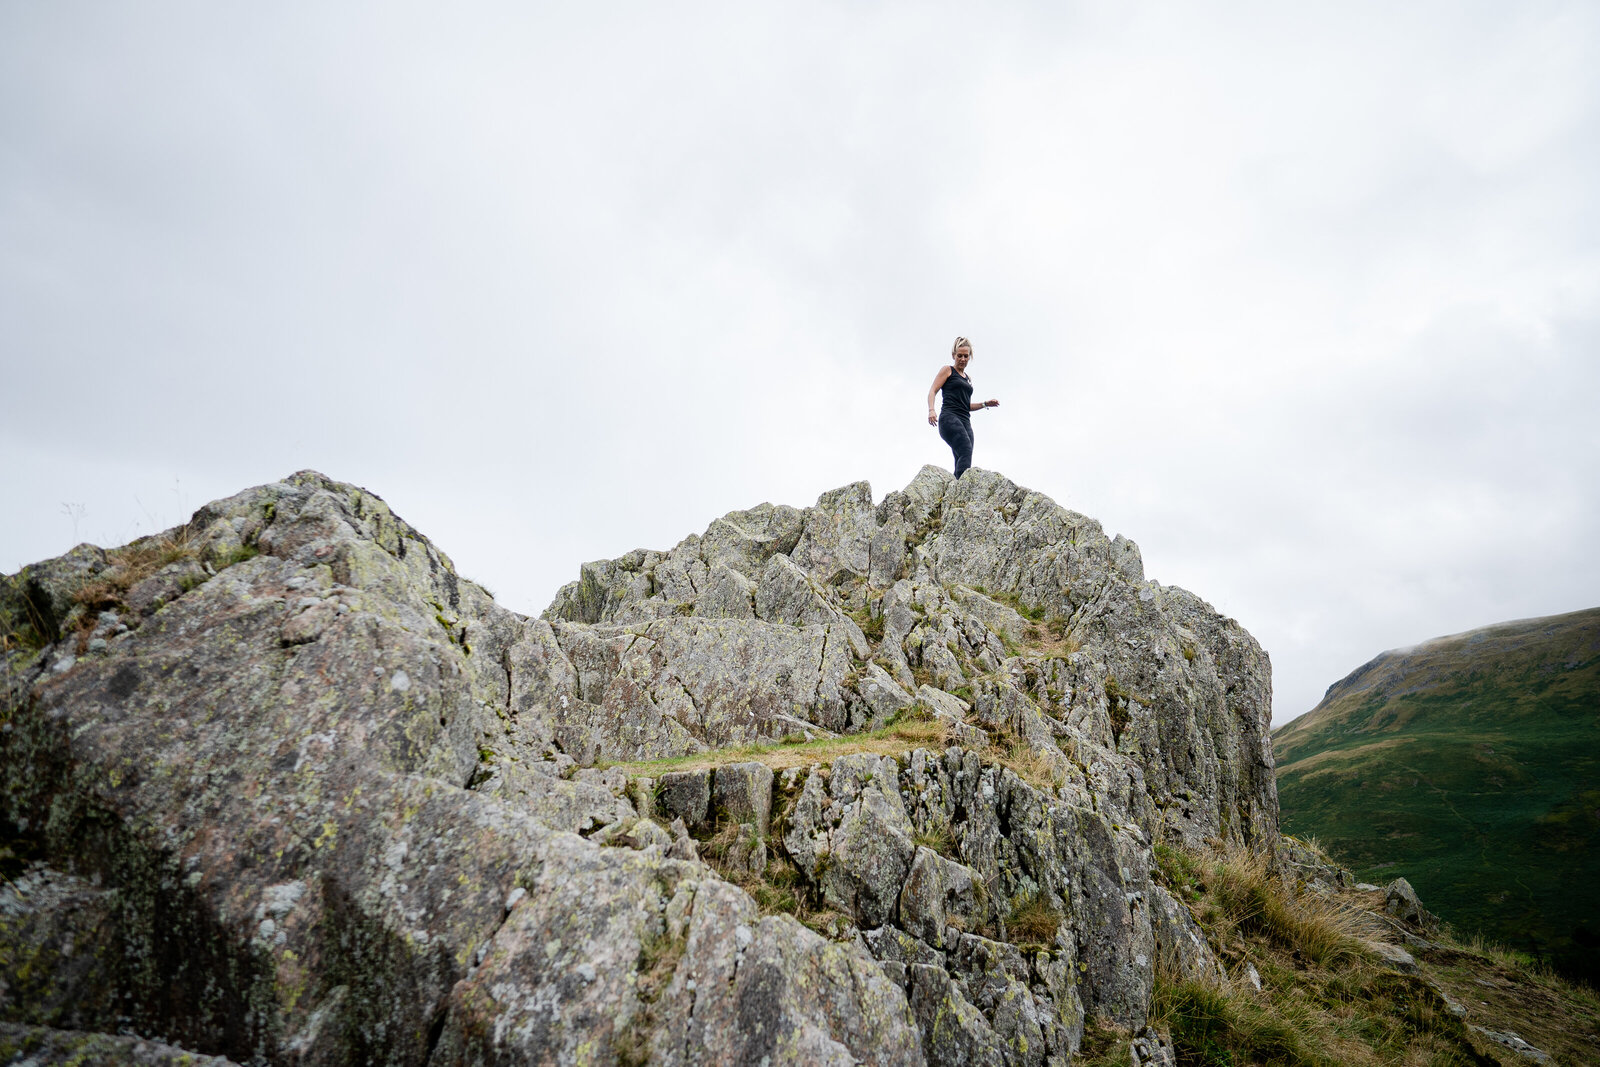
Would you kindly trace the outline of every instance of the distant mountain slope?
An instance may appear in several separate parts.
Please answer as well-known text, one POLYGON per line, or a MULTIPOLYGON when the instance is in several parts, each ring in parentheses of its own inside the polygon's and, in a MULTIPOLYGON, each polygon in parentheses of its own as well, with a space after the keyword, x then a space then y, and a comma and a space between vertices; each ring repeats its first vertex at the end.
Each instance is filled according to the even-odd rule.
POLYGON ((1600 975, 1595 959, 1600 909, 1600 614, 1600 608, 1565 615, 1504 623, 1384 653, 1329 688, 1318 707, 1273 733, 1283 829, 1289 833, 1312 836, 1372 881, 1404 873, 1433 908, 1463 931, 1479 930, 1498 940, 1549 958, 1563 971, 1595 981, 1600 975))

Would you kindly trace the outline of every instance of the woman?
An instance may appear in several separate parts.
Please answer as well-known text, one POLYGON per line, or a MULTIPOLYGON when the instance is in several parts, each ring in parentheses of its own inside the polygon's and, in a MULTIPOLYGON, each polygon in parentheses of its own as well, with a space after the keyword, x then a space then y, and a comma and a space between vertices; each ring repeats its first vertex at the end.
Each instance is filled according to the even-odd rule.
POLYGON ((952 366, 942 367, 937 373, 928 394, 928 423, 938 427, 940 436, 952 449, 954 457, 954 473, 957 480, 970 467, 974 441, 969 412, 999 405, 993 398, 976 404, 971 403, 972 384, 965 372, 972 355, 971 344, 965 337, 957 337, 952 348, 952 366), (939 414, 935 416, 934 399, 935 393, 943 393, 943 402, 939 414))

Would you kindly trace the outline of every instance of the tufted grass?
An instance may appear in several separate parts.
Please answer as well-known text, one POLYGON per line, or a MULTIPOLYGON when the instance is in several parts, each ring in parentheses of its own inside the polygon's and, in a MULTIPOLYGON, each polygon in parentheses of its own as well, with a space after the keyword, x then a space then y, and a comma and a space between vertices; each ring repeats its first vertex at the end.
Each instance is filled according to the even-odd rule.
MULTIPOLYGON (((1470 1006, 1467 1022, 1497 1030, 1514 1030, 1563 1062, 1589 1062, 1600 1035, 1600 998, 1551 974, 1532 975, 1503 957, 1443 938, 1413 951, 1421 974, 1402 973, 1375 955, 1371 942, 1392 936, 1381 918, 1366 909, 1377 905, 1376 894, 1324 892, 1294 884, 1272 872, 1266 856, 1236 849, 1198 854, 1159 844, 1154 850, 1154 878, 1190 907, 1229 976, 1183 976, 1171 958, 1158 958, 1151 1024, 1171 1034, 1179 1064, 1218 1067, 1257 1064, 1368 1067, 1415 1064, 1441 1067, 1502 1062, 1450 1009, 1443 992, 1470 1006), (1245 979, 1251 966, 1260 975, 1261 991, 1245 979)), ((1101 1063, 1118 1054, 1117 1033, 1097 1031, 1084 1042, 1097 1051, 1086 1062, 1101 1063)))
POLYGON ((1062 919, 1061 915, 1042 894, 1034 894, 1014 900, 1006 922, 1006 932, 1010 942, 1023 945, 1050 946, 1055 941, 1062 919))
POLYGON ((84 609, 77 622, 80 633, 80 645, 87 641, 87 631, 92 630, 98 621, 99 613, 106 610, 121 610, 125 605, 125 597, 133 587, 170 564, 196 558, 197 554, 186 527, 179 527, 174 534, 146 537, 105 553, 110 566, 96 578, 84 583, 73 593, 73 601, 84 609))
POLYGON ((1295 893, 1271 868, 1267 854, 1237 849, 1222 853, 1215 861, 1202 867, 1201 875, 1213 921, 1243 934, 1260 936, 1296 960, 1311 964, 1335 965, 1371 956, 1368 942, 1381 937, 1385 929, 1367 911, 1344 903, 1335 897, 1312 892, 1295 893))
POLYGON ((942 856, 951 857, 955 855, 956 843, 952 828, 946 820, 941 817, 932 820, 923 828, 916 830, 913 836, 914 844, 928 848, 942 856))

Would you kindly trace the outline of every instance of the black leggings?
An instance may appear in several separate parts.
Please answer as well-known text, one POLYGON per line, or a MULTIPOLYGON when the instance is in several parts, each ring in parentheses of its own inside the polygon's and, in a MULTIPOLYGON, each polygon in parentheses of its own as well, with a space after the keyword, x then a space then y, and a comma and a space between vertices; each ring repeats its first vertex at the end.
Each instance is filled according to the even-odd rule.
POLYGON ((964 419, 953 413, 941 412, 938 422, 938 428, 941 438, 951 447, 954 458, 954 473, 957 480, 970 467, 974 444, 974 435, 969 419, 964 419))

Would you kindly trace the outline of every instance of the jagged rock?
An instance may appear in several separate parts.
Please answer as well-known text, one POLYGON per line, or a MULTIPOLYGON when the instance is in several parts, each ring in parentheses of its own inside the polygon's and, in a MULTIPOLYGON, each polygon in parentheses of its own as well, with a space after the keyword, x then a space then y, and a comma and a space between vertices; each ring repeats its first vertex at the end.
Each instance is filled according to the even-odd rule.
MULTIPOLYGON (((633 812, 603 781, 562 781, 572 757, 552 747, 588 728, 581 679, 549 623, 512 616, 455 573, 447 558, 365 492, 306 473, 203 508, 191 525, 190 544, 238 545, 243 530, 261 554, 235 563, 156 609, 105 655, 74 658, 55 648, 7 651, 7 730, 0 734, 0 805, 7 825, 119 896, 109 956, 120 965, 99 970, 95 995, 78 998, 85 1026, 108 1033, 124 1027, 242 1062, 423 1064, 434 1051, 479 1040, 470 977, 492 961, 517 959, 523 926, 506 920, 544 899, 580 900, 593 917, 637 915, 683 863, 651 849, 605 848, 570 831, 596 832, 633 812), (335 606, 318 631, 286 645, 281 632, 310 599, 335 606), (529 771, 516 788, 503 768, 546 762, 553 774, 529 771), (559 804, 528 800, 544 778, 559 804), (502 770, 481 778, 486 750, 502 770)), ((761 942, 795 967, 757 968, 734 992, 759 1005, 778 997, 777 1026, 803 1049, 916 1049, 917 1038, 901 991, 876 973, 871 958, 788 923, 761 942), (877 1002, 826 1001, 785 982, 819 983, 817 967, 884 994, 877 1002)), ((619 1015, 575 1006, 543 1017, 549 1032, 577 1047, 608 1047, 619 1015)), ((516 1003, 559 1001, 577 972, 525 971, 516 1003)), ((703 1046, 704 1029, 677 1042, 681 1057, 729 1061, 738 1055, 703 1046)), ((30 1026, 59 1002, 40 995, 14 1008, 30 1026)), ((667 618, 668 627, 736 625, 731 621, 667 618)), ((611 935, 588 924, 568 930, 603 941, 611 935)), ((494 1048, 521 1038, 490 1028, 494 1048)))
POLYGON ((1418 966, 1414 957, 1400 946, 1380 941, 1369 942, 1372 952, 1387 964, 1403 973, 1414 974, 1418 972, 1418 966))
POLYGON ((1539 1064, 1548 1064, 1553 1062, 1552 1057, 1525 1040, 1513 1031, 1497 1031, 1476 1025, 1471 1025, 1471 1029, 1492 1041, 1516 1053, 1528 1061, 1539 1064))
POLYGON ((862 676, 856 685, 856 690, 870 713, 863 725, 868 729, 878 729, 915 704, 915 700, 905 689, 896 678, 874 661, 866 665, 862 676))
POLYGON ((1173 973, 1188 979, 1222 978, 1225 974, 1222 966, 1188 908, 1159 885, 1151 885, 1148 895, 1158 954, 1170 963, 1173 973))
POLYGON ((76 607, 75 594, 88 582, 108 568, 106 553, 96 546, 81 543, 63 556, 31 565, 0 581, 0 618, 5 619, 5 632, 31 635, 36 641, 53 642, 60 640, 64 625, 76 607))
POLYGON ((722 765, 715 770, 712 780, 711 806, 720 817, 736 823, 749 823, 757 835, 764 837, 769 831, 774 777, 769 768, 757 761, 722 765))
POLYGON ((1267 736, 1270 666, 1251 637, 1190 594, 1146 580, 1133 543, 987 471, 953 479, 932 467, 875 506, 864 482, 824 495, 812 509, 763 506, 730 514, 672 548, 586 564, 539 620, 505 611, 373 495, 309 472, 208 505, 170 539, 171 559, 132 582, 126 555, 85 546, 6 580, 0 598, 6 634, 6 729, 0 732, 0 817, 43 856, 59 905, 0 930, 49 972, 48 990, 4 969, 10 1016, 28 1027, 133 1031, 246 1063, 608 1061, 1060 1064, 1076 1054, 1088 1013, 1136 1031, 1147 1023, 1157 953, 1198 974, 1215 967, 1183 906, 1150 882, 1151 844, 1275 847, 1276 801, 1267 736), (611 761, 680 756, 759 741, 852 734, 908 714, 917 703, 945 725, 950 748, 859 752, 774 775, 759 763, 630 778, 611 761), (794 868, 829 940, 756 904, 699 858, 741 879, 764 879, 774 853, 794 868), (68 935, 113 967, 56 951, 68 935))
POLYGON ((913 964, 909 967, 910 1003, 923 1037, 923 1049, 928 1063, 934 1067, 968 1067, 973 1064, 988 1067, 1005 1067, 1001 1041, 981 1012, 967 1001, 945 970, 933 965, 913 964))
POLYGON ((1400 877, 1385 887, 1385 909, 1386 913, 1414 926, 1424 929, 1432 929, 1438 925, 1438 919, 1424 907, 1415 891, 1407 879, 1400 877))
POLYGON ((899 897, 900 924, 910 934, 936 948, 944 947, 946 928, 953 921, 962 930, 983 922, 984 890, 980 878, 971 868, 944 858, 926 847, 918 847, 899 897))
POLYGON ((1331 863, 1311 848, 1291 838, 1285 837, 1279 851, 1281 860, 1296 874, 1310 885, 1339 890, 1358 888, 1351 872, 1331 863))
POLYGON ((609 824, 593 835, 590 839, 604 845, 631 848, 637 850, 655 849, 664 853, 670 848, 674 840, 667 830, 648 817, 623 819, 609 824))
POLYGON ((913 857, 912 828, 905 812, 898 787, 898 766, 892 758, 860 754, 839 757, 832 763, 829 774, 812 774, 790 816, 784 846, 808 877, 819 884, 827 903, 851 916, 862 927, 879 927, 892 916, 913 857))
POLYGON ((711 785, 712 776, 709 769, 663 773, 655 782, 655 806, 667 819, 681 819, 687 828, 708 827, 710 819, 711 785))
POLYGON ((1048 1000, 1034 997, 1027 985, 1033 972, 1017 947, 964 932, 957 937, 949 955, 950 968, 972 1004, 979 1008, 999 1039, 1005 1062, 1032 1067, 1042 1065, 1052 1050, 1061 1055, 1068 1051, 1061 1027, 1048 1000))
POLYGON ((1174 1050, 1169 1040, 1152 1030, 1147 1029, 1130 1043, 1130 1067, 1176 1067, 1178 1061, 1174 1050))
POLYGON ((966 702, 948 693, 925 684, 917 690, 916 699, 927 707, 934 717, 945 723, 955 738, 966 747, 981 749, 987 746, 987 737, 982 730, 968 724, 965 720, 970 707, 966 702))
POLYGON ((755 603, 756 583, 724 563, 718 562, 710 568, 705 589, 696 597, 695 610, 698 616, 710 618, 751 619, 756 617, 755 603))

